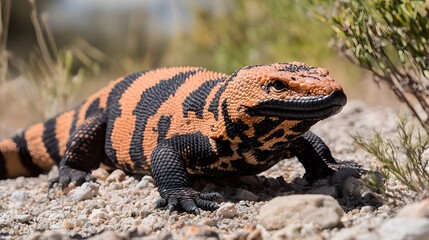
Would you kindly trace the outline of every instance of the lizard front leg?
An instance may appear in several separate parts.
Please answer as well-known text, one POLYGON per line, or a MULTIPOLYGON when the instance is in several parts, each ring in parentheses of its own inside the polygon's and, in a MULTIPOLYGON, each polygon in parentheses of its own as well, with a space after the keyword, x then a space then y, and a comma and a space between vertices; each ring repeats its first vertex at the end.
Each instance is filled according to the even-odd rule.
POLYGON ((305 178, 311 181, 323 178, 333 174, 336 171, 341 169, 350 168, 355 169, 359 175, 360 175, 366 172, 363 167, 358 164, 351 161, 343 161, 336 159, 333 157, 329 148, 323 141, 323 140, 316 135, 310 131, 307 131, 294 141, 292 145, 296 156, 303 165, 306 171, 305 178))
POLYGON ((95 179, 90 175, 90 171, 98 167, 101 161, 105 157, 104 148, 106 125, 105 115, 100 112, 89 117, 76 129, 68 141, 66 147, 66 151, 59 164, 59 176, 49 180, 48 184, 51 189, 56 182, 62 188, 67 187, 70 182, 72 182, 77 185, 81 185, 84 181, 92 181, 95 179))
POLYGON ((217 193, 201 193, 193 189, 190 185, 183 157, 180 150, 175 149, 172 145, 166 144, 160 144, 152 151, 151 160, 152 173, 160 194, 161 198, 157 203, 157 207, 163 207, 167 206, 170 212, 176 209, 180 206, 187 212, 198 214, 200 213, 200 209, 212 211, 220 207, 215 201, 212 201, 221 196, 217 193))

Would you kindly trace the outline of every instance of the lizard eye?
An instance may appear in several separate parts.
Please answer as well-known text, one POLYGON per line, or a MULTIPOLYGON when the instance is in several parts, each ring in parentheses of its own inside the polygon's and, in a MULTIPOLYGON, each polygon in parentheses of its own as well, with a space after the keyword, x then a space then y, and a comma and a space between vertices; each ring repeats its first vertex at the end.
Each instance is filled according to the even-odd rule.
POLYGON ((284 82, 280 80, 274 80, 274 81, 271 86, 275 92, 281 92, 287 90, 287 84, 284 82))

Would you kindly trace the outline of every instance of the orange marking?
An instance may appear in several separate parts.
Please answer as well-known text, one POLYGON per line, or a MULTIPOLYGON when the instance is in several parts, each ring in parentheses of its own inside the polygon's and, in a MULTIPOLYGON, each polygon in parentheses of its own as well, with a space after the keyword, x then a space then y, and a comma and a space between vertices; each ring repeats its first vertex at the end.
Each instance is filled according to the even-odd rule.
POLYGON ((98 93, 94 94, 87 98, 87 99, 83 104, 79 110, 78 121, 77 119, 76 125, 77 127, 81 125, 85 120, 85 116, 87 111, 90 106, 99 96, 100 92, 96 92, 98 93))
POLYGON ((20 160, 18 149, 15 143, 12 139, 7 139, 0 142, 0 151, 2 154, 5 160, 7 172, 7 176, 8 178, 12 178, 20 176, 30 176, 33 174, 25 168, 22 164, 20 160))
POLYGON ((123 77, 119 78, 114 81, 108 82, 110 83, 99 92, 100 102, 99 106, 103 109, 106 109, 107 105, 107 101, 110 94, 113 88, 116 84, 125 79, 123 77))
POLYGON ((53 159, 51 159, 49 154, 43 142, 43 135, 44 127, 42 122, 31 127, 25 131, 25 138, 27 142, 29 152, 32 158, 34 163, 44 170, 49 170, 55 163, 53 159))
POLYGON ((168 79, 176 75, 181 72, 198 68, 190 68, 181 67, 177 68, 159 69, 147 72, 134 81, 122 95, 119 100, 119 103, 121 107, 121 115, 115 121, 111 136, 112 146, 117 154, 118 165, 123 165, 127 164, 134 168, 134 164, 131 160, 129 153, 132 137, 135 127, 136 117, 132 114, 137 105, 143 92, 163 79, 168 79))
POLYGON ((58 141, 59 146, 59 150, 60 156, 63 156, 66 150, 66 145, 68 140, 70 136, 70 131, 72 124, 73 118, 75 111, 68 111, 58 116, 56 120, 55 132, 55 136, 58 141))
POLYGON ((148 119, 144 134, 143 147, 145 157, 150 164, 150 156, 153 150, 157 145, 158 132, 154 132, 152 128, 157 128, 158 120, 163 116, 173 115, 172 116, 170 127, 166 137, 168 138, 176 134, 182 134, 193 133, 200 131, 206 135, 210 132, 211 124, 215 122, 212 114, 203 116, 209 119, 200 119, 196 117, 194 112, 188 112, 188 118, 184 118, 181 110, 182 104, 187 96, 193 91, 199 88, 201 84, 209 80, 216 79, 224 75, 209 71, 203 71, 189 77, 186 80, 177 90, 175 95, 171 96, 161 105, 156 114, 148 119))

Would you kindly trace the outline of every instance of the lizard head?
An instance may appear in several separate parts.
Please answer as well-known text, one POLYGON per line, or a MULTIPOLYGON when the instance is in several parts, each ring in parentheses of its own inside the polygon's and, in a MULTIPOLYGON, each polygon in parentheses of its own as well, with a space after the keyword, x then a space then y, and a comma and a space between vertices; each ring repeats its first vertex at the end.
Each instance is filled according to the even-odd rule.
POLYGON ((225 91, 227 96, 228 110, 230 117, 239 119, 258 116, 269 117, 278 117, 288 120, 321 120, 329 117, 339 112, 346 103, 346 97, 340 85, 329 76, 328 70, 321 68, 312 67, 300 62, 294 62, 290 63, 279 63, 267 65, 250 66, 239 69, 231 76, 225 91))

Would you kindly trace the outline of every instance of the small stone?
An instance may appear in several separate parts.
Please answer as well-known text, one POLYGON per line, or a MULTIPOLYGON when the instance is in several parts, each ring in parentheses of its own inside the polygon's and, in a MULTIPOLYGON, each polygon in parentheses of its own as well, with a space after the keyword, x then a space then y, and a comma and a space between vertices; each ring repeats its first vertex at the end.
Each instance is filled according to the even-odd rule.
POLYGON ((301 186, 306 186, 310 183, 308 181, 303 178, 299 177, 296 177, 298 178, 295 178, 294 183, 301 186))
POLYGON ((136 187, 140 189, 147 188, 153 188, 155 187, 153 178, 151 176, 147 176, 147 175, 143 177, 140 182, 135 186, 138 186, 136 187))
POLYGON ((11 194, 10 199, 10 201, 13 202, 24 202, 28 199, 28 195, 26 191, 15 191, 11 194))
POLYGON ((100 180, 106 180, 108 178, 109 174, 107 170, 103 168, 100 168, 93 170, 91 174, 94 177, 100 180))
POLYGON ((101 233, 102 234, 97 235, 90 239, 97 240, 116 240, 129 239, 124 235, 126 234, 117 233, 111 230, 108 230, 101 233))
POLYGON ((332 228, 340 224, 341 217, 343 216, 344 212, 336 200, 330 196, 322 195, 292 195, 290 196, 276 197, 265 204, 261 209, 258 217, 260 224, 269 230, 274 230, 283 228, 283 227, 296 222, 303 224, 309 223, 313 223, 322 229, 332 228))
POLYGON ((391 219, 390 219, 383 223, 378 232, 379 239, 400 240, 427 240, 429 235, 429 219, 424 219, 402 218, 396 217, 391 219))
POLYGON ((360 210, 361 213, 370 213, 375 211, 375 207, 371 206, 363 206, 360 210))
POLYGON ((22 223, 28 223, 32 218, 32 216, 28 214, 20 214, 15 216, 15 220, 22 223))
POLYGON ((233 217, 237 216, 237 210, 235 204, 231 203, 227 202, 229 203, 222 204, 220 208, 216 211, 216 215, 219 217, 226 218, 235 218, 233 217))
POLYGON ((241 181, 251 186, 255 186, 259 185, 259 178, 257 176, 251 175, 249 176, 244 176, 240 177, 240 181, 241 181))
POLYGON ((219 219, 207 219, 203 221, 203 224, 211 227, 216 226, 219 221, 217 220, 219 219))
POLYGON ((357 178, 361 177, 360 176, 359 172, 355 169, 351 168, 345 168, 337 171, 332 175, 332 183, 335 184, 342 186, 348 178, 352 177, 357 178))
POLYGON ((308 193, 313 194, 320 194, 327 195, 331 196, 335 198, 338 197, 338 191, 337 187, 328 185, 327 186, 323 186, 316 189, 314 189, 308 192, 308 193))
POLYGON ((94 197, 98 194, 99 186, 98 184, 90 182, 86 182, 81 185, 81 186, 76 188, 72 190, 72 198, 77 201, 81 201, 93 198, 94 197))
POLYGON ((125 174, 122 170, 118 169, 114 170, 106 179, 106 182, 110 183, 113 182, 121 182, 125 180, 125 174))
POLYGON ((329 185, 329 180, 327 179, 319 179, 315 181, 312 185, 317 187, 322 186, 329 185))
POLYGON ((259 197, 253 193, 247 190, 243 189, 240 189, 237 191, 236 198, 241 200, 256 201, 260 198, 259 197))
POLYGON ((342 186, 342 192, 343 196, 361 197, 362 188, 362 184, 359 180, 359 179, 353 177, 349 177, 342 186))
POLYGON ((262 239, 262 235, 261 231, 256 229, 257 230, 254 230, 247 235, 246 240, 262 240, 263 238, 262 239))
POLYGON ((401 209, 399 211, 397 215, 398 217, 409 218, 429 218, 429 198, 425 199, 420 202, 415 203, 405 206, 401 209))
POLYGON ((64 228, 67 229, 73 229, 75 226, 74 222, 73 222, 69 220, 64 220, 63 225, 64 228))
POLYGON ((189 225, 191 226, 186 226, 181 229, 180 233, 181 239, 203 240, 209 239, 212 240, 216 240, 220 239, 218 234, 213 230, 206 226, 198 225, 189 225))
POLYGON ((109 217, 106 209, 102 208, 101 209, 97 209, 93 210, 89 217, 89 219, 93 220, 104 219, 108 219, 109 217))

